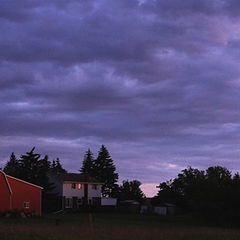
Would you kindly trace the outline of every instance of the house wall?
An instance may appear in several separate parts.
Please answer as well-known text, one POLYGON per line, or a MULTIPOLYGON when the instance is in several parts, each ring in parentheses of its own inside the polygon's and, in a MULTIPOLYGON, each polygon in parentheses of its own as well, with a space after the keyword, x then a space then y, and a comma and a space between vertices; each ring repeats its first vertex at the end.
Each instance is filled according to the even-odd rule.
POLYGON ((101 185, 99 184, 97 184, 97 189, 93 189, 92 186, 94 184, 88 184, 88 197, 90 198, 97 197, 101 197, 101 185))
POLYGON ((4 173, 0 171, 0 211, 7 211, 11 210, 11 193, 9 188, 7 184, 6 178, 4 173))
POLYGON ((41 188, 38 187, 33 185, 29 184, 28 183, 9 176, 7 176, 7 178, 12 190, 12 209, 15 210, 20 210, 26 212, 33 212, 37 215, 41 216, 41 188), (24 208, 24 202, 30 203, 29 204, 29 208, 24 208))
POLYGON ((84 197, 84 186, 82 185, 81 189, 78 189, 77 186, 74 190, 72 187, 72 183, 74 183, 79 184, 76 182, 64 182, 63 185, 63 196, 68 197, 76 197, 80 198, 84 197))
MULTIPOLYGON (((76 197, 80 198, 84 197, 84 187, 83 183, 75 182, 64 182, 63 187, 63 196, 67 197, 76 197), (81 184, 82 184, 82 188, 80 189, 77 188, 75 189, 72 188, 72 183, 81 184)), ((99 197, 101 197, 101 185, 97 184, 97 189, 92 189, 92 184, 88 184, 88 198, 99 197)))

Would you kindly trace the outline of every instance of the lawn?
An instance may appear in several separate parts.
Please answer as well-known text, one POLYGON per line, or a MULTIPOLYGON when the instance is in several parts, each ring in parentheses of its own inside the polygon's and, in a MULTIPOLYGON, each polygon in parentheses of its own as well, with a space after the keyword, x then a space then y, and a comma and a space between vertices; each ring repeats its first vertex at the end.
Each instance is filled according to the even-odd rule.
POLYGON ((23 219, 16 219, 0 218, 0 239, 3 240, 85 240, 155 240, 236 240, 240 239, 240 230, 236 229, 231 229, 211 227, 196 225, 191 219, 182 217, 171 217, 145 216, 125 214, 108 214, 96 213, 94 214, 83 213, 79 214, 53 215, 47 215, 41 218, 23 219))

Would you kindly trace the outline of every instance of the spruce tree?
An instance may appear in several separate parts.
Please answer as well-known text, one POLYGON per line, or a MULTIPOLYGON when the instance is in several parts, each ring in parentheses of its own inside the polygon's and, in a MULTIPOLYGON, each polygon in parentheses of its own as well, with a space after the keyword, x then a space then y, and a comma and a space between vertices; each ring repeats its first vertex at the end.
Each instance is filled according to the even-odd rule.
POLYGON ((50 192, 55 188, 53 184, 49 182, 48 173, 50 169, 51 164, 49 160, 47 155, 42 158, 40 154, 33 152, 35 151, 35 147, 33 147, 30 152, 25 153, 27 154, 22 155, 19 161, 20 163, 20 174, 19 178, 29 182, 40 186, 43 187, 42 197, 43 209, 44 211, 48 211, 52 209, 54 206, 53 202, 56 202, 56 195, 50 192))
POLYGON ((20 174, 19 178, 29 182, 35 184, 42 186, 45 190, 49 190, 49 185, 48 178, 47 174, 50 168, 50 163, 47 155, 43 158, 41 158, 41 155, 37 153, 34 153, 35 149, 35 147, 33 147, 30 152, 28 152, 20 157, 19 164, 20 162, 20 174))
POLYGON ((60 159, 58 158, 55 160, 53 160, 50 166, 50 171, 53 173, 59 174, 62 173, 67 173, 67 171, 63 168, 61 162, 60 164, 60 159))
POLYGON ((116 172, 116 168, 111 157, 110 157, 109 153, 107 149, 104 145, 102 145, 99 151, 97 159, 94 162, 94 168, 93 172, 95 177, 101 182, 103 183, 102 188, 102 195, 111 197, 113 193, 115 188, 117 187, 118 175, 116 172))
POLYGON ((5 166, 3 170, 6 174, 16 177, 20 176, 19 175, 20 168, 19 170, 20 165, 19 162, 16 157, 14 153, 15 152, 12 152, 10 158, 10 159, 5 166))
POLYGON ((94 161, 93 155, 91 151, 89 150, 91 149, 88 149, 85 154, 84 157, 84 158, 81 169, 79 171, 82 173, 88 173, 89 175, 93 175, 94 161))

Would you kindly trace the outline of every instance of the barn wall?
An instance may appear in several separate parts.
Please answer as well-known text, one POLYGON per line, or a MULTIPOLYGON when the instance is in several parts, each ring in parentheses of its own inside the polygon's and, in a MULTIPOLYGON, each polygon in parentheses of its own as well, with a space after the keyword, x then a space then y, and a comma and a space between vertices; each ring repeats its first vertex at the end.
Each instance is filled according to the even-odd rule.
POLYGON ((2 172, 0 172, 0 211, 7 211, 11 210, 11 194, 5 178, 5 174, 2 172))
POLYGON ((20 180, 7 176, 7 178, 11 187, 13 193, 12 198, 12 206, 13 210, 21 210, 25 212, 33 212, 37 215, 41 215, 41 189, 20 180), (24 208, 24 202, 28 202, 29 204, 29 208, 24 208))

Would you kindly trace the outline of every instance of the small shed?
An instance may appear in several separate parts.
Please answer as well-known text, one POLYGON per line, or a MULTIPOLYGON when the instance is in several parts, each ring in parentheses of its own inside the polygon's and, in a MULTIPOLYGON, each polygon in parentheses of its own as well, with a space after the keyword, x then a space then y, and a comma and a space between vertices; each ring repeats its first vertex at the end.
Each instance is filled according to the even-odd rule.
POLYGON ((127 200, 123 201, 120 201, 118 205, 119 209, 121 212, 132 213, 139 213, 140 211, 140 203, 134 200, 127 200))
POLYGON ((176 213, 176 205, 168 203, 164 203, 162 204, 157 205, 159 206, 154 206, 153 208, 153 212, 159 215, 175 215, 176 213))
POLYGON ((114 208, 117 204, 117 198, 112 198, 102 197, 101 200, 101 206, 114 206, 114 208))
POLYGON ((154 213, 158 214, 159 215, 167 215, 167 208, 164 206, 155 206, 154 209, 154 213))

